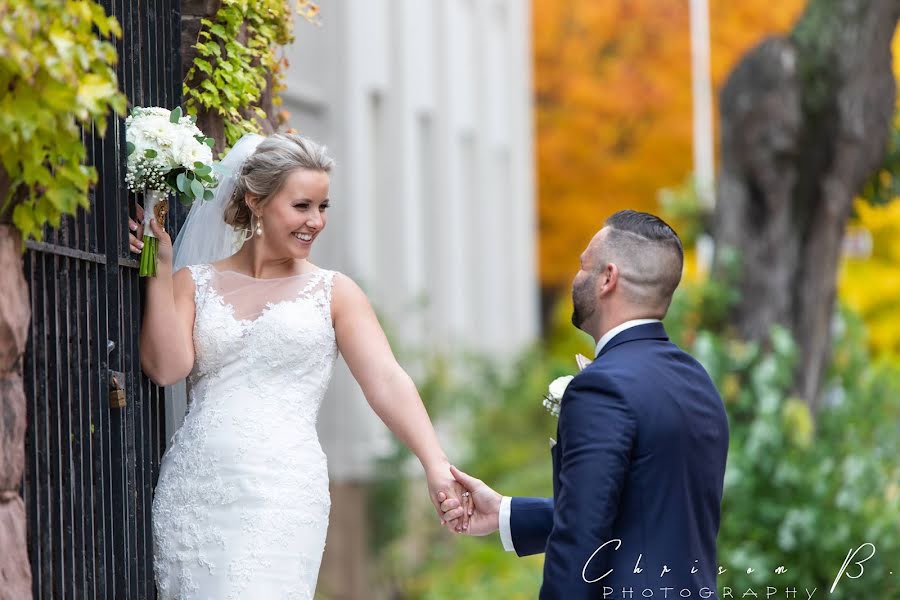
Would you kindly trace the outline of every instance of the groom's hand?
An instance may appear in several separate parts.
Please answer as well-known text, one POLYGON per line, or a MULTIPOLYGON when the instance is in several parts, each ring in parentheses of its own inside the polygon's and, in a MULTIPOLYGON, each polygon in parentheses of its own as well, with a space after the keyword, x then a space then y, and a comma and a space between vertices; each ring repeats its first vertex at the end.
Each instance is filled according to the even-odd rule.
MULTIPOLYGON (((499 513, 502 496, 480 480, 469 475, 451 466, 451 472, 456 480, 468 491, 474 503, 474 507, 468 509, 470 513, 468 528, 463 532, 475 536, 483 536, 491 533, 499 529, 499 513)), ((465 513, 466 508, 460 505, 459 501, 453 498, 442 498, 441 508, 446 518, 452 518, 460 516, 465 513)))

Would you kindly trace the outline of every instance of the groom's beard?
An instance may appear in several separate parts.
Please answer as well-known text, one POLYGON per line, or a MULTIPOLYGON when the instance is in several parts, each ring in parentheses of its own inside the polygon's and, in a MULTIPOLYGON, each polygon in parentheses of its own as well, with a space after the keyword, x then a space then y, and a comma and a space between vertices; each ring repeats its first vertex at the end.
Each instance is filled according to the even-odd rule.
POLYGON ((582 326, 594 313, 596 308, 592 294, 595 278, 591 277, 583 281, 577 287, 573 286, 572 294, 573 304, 572 322, 575 327, 583 330, 582 326))

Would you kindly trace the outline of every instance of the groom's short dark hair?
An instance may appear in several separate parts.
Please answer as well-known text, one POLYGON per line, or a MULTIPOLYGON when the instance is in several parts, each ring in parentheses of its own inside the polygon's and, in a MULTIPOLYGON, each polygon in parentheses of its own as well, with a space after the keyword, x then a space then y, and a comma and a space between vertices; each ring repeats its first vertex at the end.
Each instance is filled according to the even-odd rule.
POLYGON ((660 218, 649 213, 631 210, 623 210, 613 214, 604 223, 609 230, 605 240, 607 260, 619 263, 620 274, 624 277, 629 294, 635 302, 646 305, 656 305, 662 302, 667 308, 672 296, 680 281, 683 268, 684 253, 682 243, 674 229, 660 218))
POLYGON ((683 247, 679 237, 672 227, 659 217, 652 214, 628 209, 616 212, 606 220, 605 225, 620 231, 629 232, 651 241, 662 243, 669 246, 676 251, 679 257, 683 260, 683 247))

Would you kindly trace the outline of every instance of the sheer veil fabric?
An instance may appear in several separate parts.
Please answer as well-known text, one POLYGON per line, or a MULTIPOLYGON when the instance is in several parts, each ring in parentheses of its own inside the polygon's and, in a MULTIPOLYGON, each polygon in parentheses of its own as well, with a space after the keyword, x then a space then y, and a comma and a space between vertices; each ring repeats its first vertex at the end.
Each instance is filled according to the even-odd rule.
POLYGON ((214 263, 234 254, 243 244, 244 232, 235 229, 224 222, 224 212, 232 196, 244 162, 266 138, 255 134, 248 134, 243 136, 215 167, 219 180, 212 199, 208 201, 194 201, 185 222, 178 234, 174 243, 173 272, 190 265, 214 263))

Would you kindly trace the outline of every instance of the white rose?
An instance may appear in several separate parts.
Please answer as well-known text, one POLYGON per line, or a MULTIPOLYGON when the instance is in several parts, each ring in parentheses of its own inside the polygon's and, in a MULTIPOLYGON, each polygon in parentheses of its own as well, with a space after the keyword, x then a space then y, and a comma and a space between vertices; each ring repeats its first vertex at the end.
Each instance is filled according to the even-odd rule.
POLYGON ((564 376, 556 379, 550 383, 548 390, 549 395, 552 399, 560 401, 567 387, 574 377, 572 376, 564 376))

